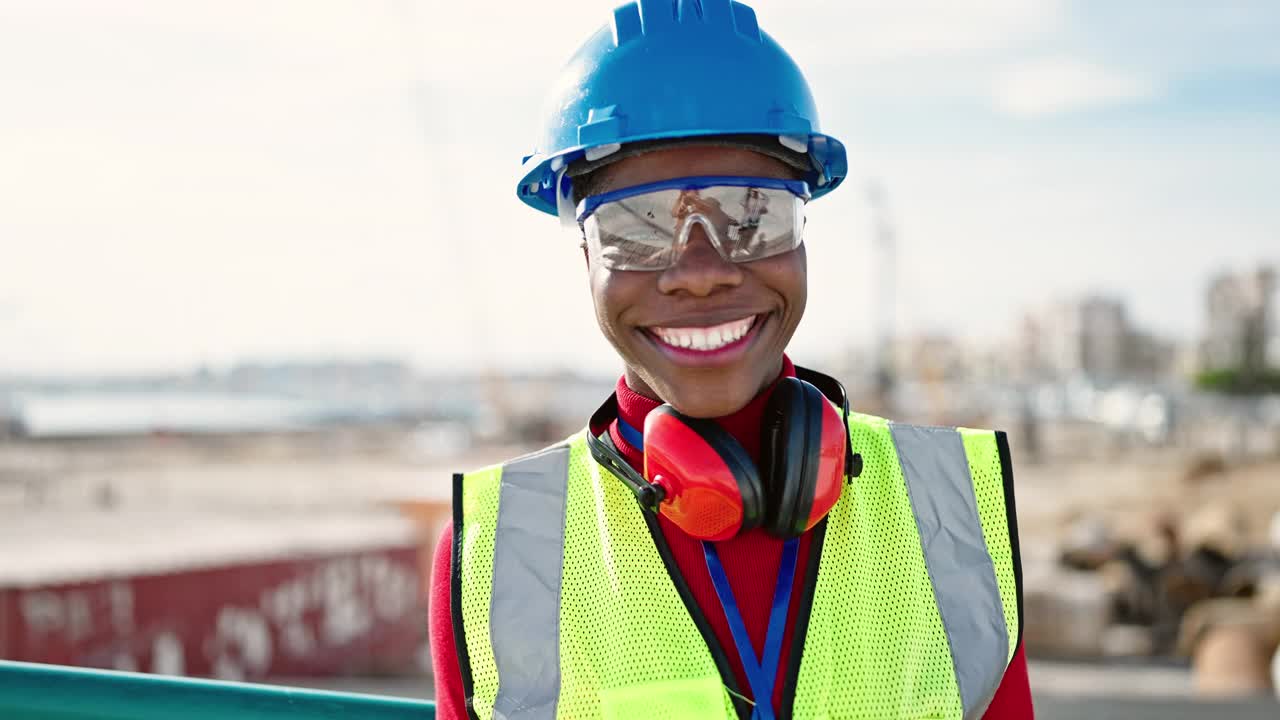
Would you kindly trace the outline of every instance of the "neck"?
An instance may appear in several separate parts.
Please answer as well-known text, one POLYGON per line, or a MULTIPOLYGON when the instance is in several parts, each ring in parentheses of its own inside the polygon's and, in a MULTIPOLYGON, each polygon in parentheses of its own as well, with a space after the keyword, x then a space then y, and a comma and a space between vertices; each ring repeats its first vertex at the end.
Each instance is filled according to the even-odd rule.
MULTIPOLYGON (((644 380, 643 375, 628 364, 624 369, 624 373, 618 384, 619 388, 625 386, 633 393, 661 405, 663 401, 657 392, 644 380)), ((794 366, 784 353, 779 359, 777 365, 778 369, 767 377, 773 378, 766 381, 762 387, 757 389, 757 398, 760 393, 767 393, 780 377, 794 376, 794 366)))
MULTIPOLYGON (((754 460, 758 460, 759 454, 761 422, 765 407, 778 379, 795 375, 794 365, 784 354, 780 373, 746 405, 733 413, 713 420, 719 424, 737 440, 754 460)), ((639 430, 643 429, 645 418, 650 411, 662 404, 645 384, 639 389, 632 386, 629 373, 618 380, 616 390, 620 420, 639 430)), ((623 438, 616 425, 610 429, 614 442, 633 466, 639 467, 642 461, 642 453, 623 438)))

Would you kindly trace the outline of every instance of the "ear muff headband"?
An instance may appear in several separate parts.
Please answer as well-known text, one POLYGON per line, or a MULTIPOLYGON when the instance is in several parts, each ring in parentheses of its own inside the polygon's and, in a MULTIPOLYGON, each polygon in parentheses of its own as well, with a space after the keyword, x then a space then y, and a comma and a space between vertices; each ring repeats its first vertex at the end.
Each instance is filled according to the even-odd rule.
POLYGON ((661 488, 650 483, 627 462, 618 452, 608 434, 608 424, 618 417, 617 397, 612 393, 609 398, 598 408, 589 421, 586 437, 588 448, 596 462, 604 466, 630 489, 643 509, 656 513, 661 502, 664 498, 664 493, 661 488))
MULTIPOLYGON (((841 408, 841 417, 844 435, 847 439, 849 422, 851 411, 847 392, 841 383, 834 378, 825 374, 799 366, 795 366, 796 377, 817 387, 826 398, 839 404, 841 408)), ((857 477, 861 474, 863 463, 861 455, 853 451, 850 443, 846 439, 846 449, 844 467, 844 474, 847 480, 857 477)))
POLYGON ((800 465, 795 459, 803 449, 796 446, 796 435, 793 420, 797 415, 798 389, 793 378, 784 378, 776 387, 766 407, 765 424, 762 441, 762 462, 768 470, 769 483, 766 489, 768 501, 768 515, 765 528, 771 533, 776 533, 779 528, 780 519, 794 514, 794 493, 792 489, 796 484, 794 476, 800 465))

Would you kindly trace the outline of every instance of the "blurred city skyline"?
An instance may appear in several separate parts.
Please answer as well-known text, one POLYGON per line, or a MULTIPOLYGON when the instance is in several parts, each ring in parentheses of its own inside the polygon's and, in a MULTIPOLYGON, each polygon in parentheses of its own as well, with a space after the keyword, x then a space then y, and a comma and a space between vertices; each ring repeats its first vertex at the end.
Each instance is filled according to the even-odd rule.
MULTIPOLYGON (((518 161, 536 142, 540 98, 559 66, 616 3, 561 1, 493 7, 425 2, 136 2, 128 5, 0 0, 0 158, 0 373, 108 374, 232 365, 245 358, 398 357, 430 371, 455 367, 612 372, 618 362, 596 329, 580 254, 553 219, 530 212, 513 197, 518 161)), ((1056 302, 1101 295, 1122 300, 1135 325, 1169 340, 1191 344, 1207 332, 1206 292, 1214 276, 1280 260, 1280 18, 1274 2, 1063 2, 1015 0, 818 3, 756 0, 761 22, 809 74, 826 129, 849 144, 851 175, 844 188, 810 207, 810 307, 791 350, 796 359, 834 357, 874 343, 877 277, 867 185, 882 186, 897 247, 896 335, 944 334, 986 343, 1014 338, 1026 313, 1056 302)))

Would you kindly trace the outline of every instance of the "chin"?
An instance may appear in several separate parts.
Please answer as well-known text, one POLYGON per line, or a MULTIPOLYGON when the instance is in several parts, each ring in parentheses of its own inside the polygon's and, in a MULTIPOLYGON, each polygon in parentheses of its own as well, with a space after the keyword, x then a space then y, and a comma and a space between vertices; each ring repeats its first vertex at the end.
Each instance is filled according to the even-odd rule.
POLYGON ((663 393, 664 400, 681 413, 688 416, 698 418, 717 418, 733 414, 749 403, 756 395, 757 391, 742 383, 724 382, 694 382, 691 387, 684 388, 668 385, 669 392, 663 393))

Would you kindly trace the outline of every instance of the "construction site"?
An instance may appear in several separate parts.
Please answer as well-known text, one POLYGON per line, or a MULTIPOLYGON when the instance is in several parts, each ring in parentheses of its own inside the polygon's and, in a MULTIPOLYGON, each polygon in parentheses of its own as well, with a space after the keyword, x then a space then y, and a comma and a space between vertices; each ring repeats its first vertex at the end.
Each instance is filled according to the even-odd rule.
MULTIPOLYGON (((495 463, 569 434, 609 382, 568 376, 522 378, 432 381, 379 366, 304 366, 238 374, 241 393, 220 396, 208 391, 32 389, 11 392, 9 433, 0 448, 0 657, 12 660, 429 697, 432 685, 425 626, 430 557, 450 512, 451 473, 495 463), (397 406, 289 407, 280 393, 275 408, 228 414, 227 401, 266 408, 251 376, 331 384, 339 376, 348 396, 391 397, 384 385, 406 383, 397 406), (484 408, 483 398, 524 398, 465 418, 448 416, 447 406, 484 408)), ((905 410, 927 421, 1011 427, 1025 598, 1025 643, 1037 705, 1043 718, 1178 717, 1171 708, 1218 712, 1220 717, 1271 717, 1280 615, 1280 403, 1268 396, 1228 399, 1196 395, 1180 399, 1177 423, 1121 425, 1088 418, 1018 414, 1024 403, 995 404, 976 415, 962 393, 940 390, 927 381, 889 396, 948 398, 954 405, 919 404, 905 410)), ((868 384, 857 405, 871 409, 885 400, 868 384)), ((1117 405, 1100 392, 1093 403, 1117 405)))
MULTIPOLYGON (((119 378, 10 378, 0 391, 0 659, 428 699, 433 687, 427 625, 431 559, 451 512, 452 474, 497 463, 573 435, 612 385, 610 378, 570 373, 426 374, 396 360, 247 363, 223 371, 119 378)), ((1205 297, 1212 331, 1191 351, 1160 343, 1128 320, 1123 303, 1093 295, 1031 311, 1010 345, 985 348, 940 335, 901 337, 886 318, 876 351, 832 357, 826 364, 847 381, 855 410, 924 424, 1007 429, 1012 454, 1024 596, 1022 635, 1038 717, 1052 720, 1115 718, 1275 718, 1280 680, 1280 394, 1215 390, 1189 378, 1187 355, 1202 367, 1235 367, 1262 379, 1270 362, 1275 276, 1267 269, 1218 276, 1205 297)))
POLYGON ((1101 3, 1076 0, 850 2, 687 0, 454 4, 416 0, 234 3, 17 0, 0 9, 0 140, 0 720, 197 720, 364 717, 503 716, 497 697, 543 712, 574 692, 648 714, 657 677, 675 666, 706 693, 675 712, 716 705, 762 720, 795 712, 799 679, 818 688, 814 643, 872 648, 844 656, 859 667, 895 667, 882 646, 907 656, 902 674, 813 700, 822 718, 947 705, 950 716, 1055 720, 1280 719, 1280 173, 1280 13, 1274 3, 1101 3), (685 517, 735 516, 739 534, 685 533, 692 564, 677 572, 661 498, 688 498, 648 471, 646 418, 687 413, 688 426, 724 436, 729 418, 754 404, 771 419, 745 423, 756 463, 718 452, 693 481, 732 491, 685 517), (461 517, 496 524, 500 472, 459 478, 575 436, 583 443, 561 475, 597 483, 553 513, 510 510, 508 542, 549 576, 592 563, 569 592, 513 562, 499 598, 494 543, 456 541, 445 565, 441 532, 461 517), (665 639, 605 612, 557 637, 566 596, 583 606, 657 576, 669 619, 698 626, 665 639), (942 431, 867 466, 893 482, 894 511, 847 492, 864 465, 836 411, 880 432, 942 431), (644 572, 614 572, 633 507, 605 508, 613 491, 650 512, 644 572), (582 687, 524 673, 559 663, 569 637, 592 639, 582 687), (830 514, 843 548, 875 548, 901 567, 883 572, 821 555, 830 514), (661 662, 605 680, 601 655, 648 648, 661 662), (952 428, 995 430, 990 458, 962 457, 952 428), (716 547, 754 532, 766 541, 721 566, 716 547), (470 642, 481 643, 488 695, 477 712, 470 642), (724 566, 758 599, 761 616, 739 612, 724 566), (935 491, 964 518, 940 522, 916 504, 935 491), (863 543, 848 530, 872 515, 895 525, 863 543), (573 505, 581 543, 545 519, 573 505), (760 549, 779 553, 773 596, 764 583, 760 549), (797 366, 825 373, 822 388, 785 377, 797 366), (702 675, 669 660, 668 646, 698 656, 702 675), (898 571, 910 593, 866 589, 898 571), (773 480, 801 465, 805 490, 773 480), (810 609, 845 635, 811 631, 810 609), (861 592, 872 612, 830 599, 861 592), (797 562, 811 583, 792 594, 797 562))
MULTIPOLYGON (((569 372, 423 372, 397 359, 255 362, 182 373, 116 376, 14 376, 0 381, 0 660, 430 699, 433 685, 427 626, 431 558, 451 512, 452 475, 530 452, 575 433, 615 382, 610 377, 569 372)), ((1139 326, 1114 294, 1086 294, 1032 307, 1003 342, 985 345, 943 333, 905 334, 895 325, 893 286, 878 288, 876 341, 868 350, 831 354, 821 363, 846 381, 855 411, 929 425, 1006 429, 1012 453, 1023 586, 1023 640, 1038 717, 1053 720, 1116 718, 1273 718, 1280 684, 1280 395, 1272 382, 1280 351, 1273 326, 1276 274, 1263 266, 1214 275, 1204 296, 1205 332, 1194 344, 1169 342, 1139 326)), ((879 265, 892 275, 896 238, 878 190, 870 194, 879 265)))

